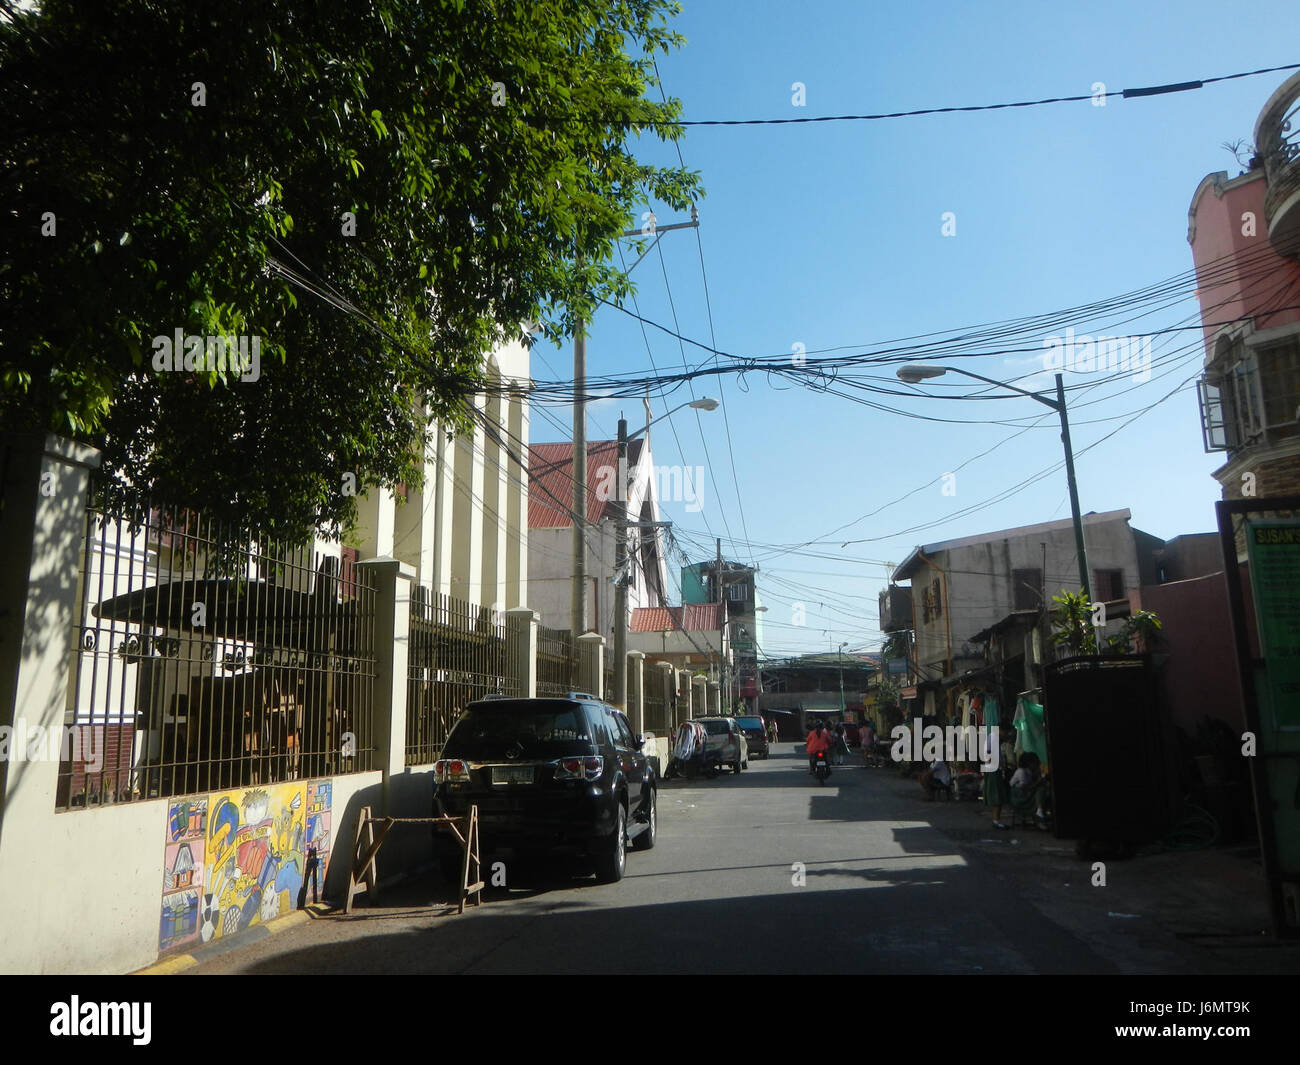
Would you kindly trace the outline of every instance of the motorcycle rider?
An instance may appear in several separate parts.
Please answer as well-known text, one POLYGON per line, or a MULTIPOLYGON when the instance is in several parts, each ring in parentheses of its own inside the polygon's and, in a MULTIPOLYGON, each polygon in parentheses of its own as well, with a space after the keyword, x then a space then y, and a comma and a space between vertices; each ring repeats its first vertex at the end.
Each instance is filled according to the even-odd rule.
POLYGON ((823 722, 814 722, 813 729, 809 732, 806 743, 806 750, 809 756, 809 773, 814 774, 817 761, 816 755, 820 752, 828 752, 832 743, 830 735, 823 722))

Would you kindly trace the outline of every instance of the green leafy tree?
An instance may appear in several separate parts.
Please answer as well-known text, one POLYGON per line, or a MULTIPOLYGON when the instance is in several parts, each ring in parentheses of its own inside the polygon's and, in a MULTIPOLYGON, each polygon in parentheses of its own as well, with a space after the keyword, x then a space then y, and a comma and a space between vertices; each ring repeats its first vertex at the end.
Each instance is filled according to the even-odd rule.
POLYGON ((355 492, 374 485, 418 484, 433 425, 468 426, 467 398, 484 383, 487 353, 534 321, 554 340, 568 335, 601 301, 625 297, 630 284, 609 262, 614 239, 650 205, 684 211, 700 194, 697 174, 643 163, 634 152, 641 133, 675 139, 680 104, 651 101, 655 56, 682 43, 668 23, 678 8, 665 0, 320 0, 299 4, 246 0, 191 4, 151 0, 46 0, 31 12, 0 0, 0 86, 8 127, 0 143, 0 191, 14 238, 0 245, 0 415, 7 430, 59 432, 96 445, 127 504, 155 497, 248 527, 296 537, 315 525, 342 526, 355 515, 355 492), (184 372, 156 371, 154 337, 261 337, 259 379, 199 366, 184 372))

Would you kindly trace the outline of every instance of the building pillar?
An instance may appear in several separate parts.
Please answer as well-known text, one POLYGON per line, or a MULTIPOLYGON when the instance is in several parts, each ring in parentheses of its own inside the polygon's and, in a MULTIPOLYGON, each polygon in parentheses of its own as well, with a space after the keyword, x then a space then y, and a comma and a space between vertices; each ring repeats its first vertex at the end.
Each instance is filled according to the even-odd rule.
POLYGON ((671 663, 659 662, 654 664, 656 671, 646 683, 657 685, 663 701, 663 712, 662 721, 658 723, 659 727, 663 727, 671 733, 675 731, 677 723, 675 719, 676 688, 675 669, 671 663))
POLYGON ((723 713, 721 695, 721 684, 717 681, 710 681, 708 685, 709 692, 708 695, 709 699, 710 713, 714 715, 720 715, 723 713))
POLYGON ((708 680, 702 676, 692 676, 690 682, 692 689, 692 707, 695 714, 701 716, 709 715, 708 680))
POLYGON ((356 566, 373 574, 375 589, 375 616, 373 629, 375 664, 375 691, 374 716, 372 724, 377 766, 382 773, 380 813, 386 816, 391 808, 391 777, 405 772, 407 691, 411 596, 415 575, 414 568, 391 557, 360 562, 356 566))
POLYGON ((507 671, 507 680, 514 685, 513 693, 522 698, 536 698, 538 636, 540 621, 537 613, 527 608, 517 608, 506 611, 507 671))
POLYGON ((578 652, 578 690, 588 693, 599 699, 604 699, 604 662, 605 640, 599 633, 590 632, 577 636, 578 652))
POLYGON ((628 700, 625 711, 636 735, 646 731, 645 710, 645 687, 644 676, 645 656, 644 652, 634 650, 627 653, 626 680, 628 700))
MULTIPOLYGON (((81 568, 90 475, 101 464, 98 450, 53 435, 7 436, 1 441, 4 509, 0 516, 0 544, 6 564, 0 568, 0 725, 23 733, 15 749, 24 750, 35 727, 57 735, 65 721, 69 685, 81 634, 73 632, 80 609, 77 574, 81 568)), ((55 812, 58 760, 14 758, 11 753, 0 761, 0 846, 4 869, 12 871, 35 868, 42 835, 55 812)))

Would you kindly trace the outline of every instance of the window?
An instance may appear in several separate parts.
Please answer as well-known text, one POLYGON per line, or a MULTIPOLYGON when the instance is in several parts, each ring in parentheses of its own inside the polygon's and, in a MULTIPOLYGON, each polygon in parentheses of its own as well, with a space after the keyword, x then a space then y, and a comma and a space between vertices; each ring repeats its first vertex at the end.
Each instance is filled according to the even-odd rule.
POLYGON ((728 585, 727 590, 727 599, 733 602, 743 602, 746 598, 746 589, 744 584, 739 582, 728 585))
POLYGON ((1041 569, 1033 568, 1013 569, 1012 592, 1013 610, 1035 609, 1041 605, 1043 588, 1043 574, 1041 569))
POLYGON ((621 713, 613 712, 611 716, 616 746, 628 750, 635 750, 636 743, 629 723, 621 713))
POLYGON ((1123 599, 1125 595, 1123 571, 1119 569, 1109 569, 1105 570, 1095 570, 1093 575, 1092 598, 1094 602, 1109 602, 1123 599))
POLYGON ((591 724, 594 736, 599 744, 601 738, 607 738, 612 744, 614 737, 614 731, 610 725, 604 709, 598 706, 590 705, 586 707, 586 712, 591 724))
POLYGON ((1198 385, 1203 442, 1206 451, 1235 451, 1300 435, 1300 334, 1250 348, 1240 339, 1220 341, 1213 363, 1198 385))

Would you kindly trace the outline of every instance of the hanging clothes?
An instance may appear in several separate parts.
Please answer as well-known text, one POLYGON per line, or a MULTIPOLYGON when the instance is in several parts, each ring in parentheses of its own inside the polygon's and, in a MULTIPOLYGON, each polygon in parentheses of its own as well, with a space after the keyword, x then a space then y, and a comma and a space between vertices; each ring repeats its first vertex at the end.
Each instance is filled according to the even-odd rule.
POLYGON ((1044 768, 1048 765, 1048 756, 1043 705, 1033 702, 1023 695, 1018 699, 1016 713, 1013 723, 1017 733, 1016 746, 1016 756, 1026 752, 1035 754, 1044 768))
POLYGON ((982 713, 982 724, 992 728, 997 728, 1000 722, 999 709, 999 703, 997 697, 992 694, 986 694, 981 701, 982 713))

